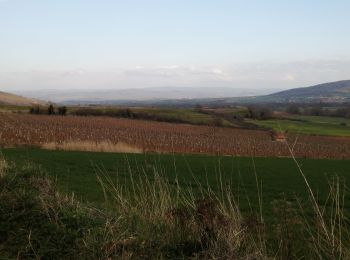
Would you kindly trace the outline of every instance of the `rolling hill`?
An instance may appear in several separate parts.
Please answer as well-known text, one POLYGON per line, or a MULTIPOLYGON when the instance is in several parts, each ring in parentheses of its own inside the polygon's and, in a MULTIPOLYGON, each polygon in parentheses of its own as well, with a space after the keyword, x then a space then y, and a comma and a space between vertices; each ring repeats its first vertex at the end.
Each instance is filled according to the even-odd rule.
POLYGON ((39 105, 43 105, 47 104, 46 102, 34 99, 24 97, 20 96, 5 92, 1 92, 0 90, 0 105, 7 105, 26 106, 39 105))
POLYGON ((193 98, 175 99, 177 98, 158 100, 147 100, 136 102, 132 102, 132 100, 124 101, 126 104, 143 105, 170 106, 192 106, 197 104, 212 105, 235 104, 247 104, 270 103, 287 103, 291 102, 302 103, 317 103, 321 102, 326 103, 346 103, 350 102, 350 80, 343 80, 340 81, 325 83, 307 87, 296 88, 265 95, 257 95, 257 93, 253 96, 219 97, 213 98, 193 98))
POLYGON ((343 80, 340 81, 325 83, 308 87, 296 88, 273 93, 268 95, 262 95, 242 97, 211 98, 203 99, 190 99, 174 100, 158 101, 158 104, 173 104, 173 106, 189 106, 197 104, 213 105, 236 104, 252 104, 275 103, 287 103, 291 102, 300 103, 350 103, 350 80, 343 80))
POLYGON ((321 84, 309 87, 297 88, 279 92, 270 95, 264 96, 270 99, 278 101, 297 102, 350 102, 350 80, 342 80, 344 81, 339 81, 321 84))
POLYGON ((344 80, 340 81, 325 83, 307 87, 296 88, 282 91, 274 93, 267 95, 253 96, 247 97, 231 97, 218 99, 192 100, 188 102, 195 103, 220 104, 230 104, 234 103, 241 104, 250 104, 273 103, 288 103, 292 102, 297 103, 320 103, 318 102, 327 103, 350 103, 350 80, 344 80))

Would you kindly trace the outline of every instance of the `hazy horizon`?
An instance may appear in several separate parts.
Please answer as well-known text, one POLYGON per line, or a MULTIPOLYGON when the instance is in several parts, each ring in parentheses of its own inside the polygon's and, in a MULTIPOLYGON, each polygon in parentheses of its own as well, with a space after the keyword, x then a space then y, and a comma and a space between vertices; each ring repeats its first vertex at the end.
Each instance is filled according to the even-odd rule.
POLYGON ((347 13, 350 8, 350 2, 338 0, 334 1, 306 1, 299 0, 291 2, 281 1, 232 1, 224 0, 212 1, 202 0, 184 1, 157 0, 143 1, 86 1, 0 0, 0 32, 2 36, 0 43, 0 90, 7 91, 49 90, 122 89, 169 87, 205 87, 259 89, 284 89, 308 86, 326 82, 350 79, 350 36, 347 31, 350 21, 347 13))

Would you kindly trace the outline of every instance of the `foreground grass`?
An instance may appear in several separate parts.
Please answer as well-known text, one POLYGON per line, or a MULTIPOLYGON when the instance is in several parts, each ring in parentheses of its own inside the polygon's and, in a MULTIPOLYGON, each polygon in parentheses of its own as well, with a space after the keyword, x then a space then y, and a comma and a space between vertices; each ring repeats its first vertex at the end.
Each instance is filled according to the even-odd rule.
POLYGON ((140 178, 136 179, 132 190, 124 190, 123 186, 111 184, 108 178, 99 178, 106 196, 110 195, 114 200, 109 207, 95 208, 90 205, 81 203, 75 199, 57 192, 54 181, 39 170, 28 165, 20 168, 2 161, 0 183, 0 258, 8 258, 65 259, 69 258, 92 259, 106 259, 120 257, 124 259, 135 258, 139 259, 186 258, 212 258, 223 257, 229 259, 236 258, 259 257, 263 254, 244 231, 240 215, 231 198, 227 197, 226 202, 220 201, 208 191, 202 198, 194 198, 188 193, 179 192, 174 197, 171 186, 159 176, 155 174, 156 180, 151 182, 146 178, 140 178))
POLYGON ((346 259, 350 258, 349 245, 348 219, 344 213, 344 201, 345 191, 340 180, 330 185, 330 191, 327 196, 330 207, 320 208, 314 205, 310 197, 298 205, 313 209, 305 218, 305 208, 294 209, 286 199, 275 202, 276 225, 268 228, 259 212, 252 210, 249 216, 241 214, 232 189, 219 180, 220 186, 217 191, 199 184, 196 192, 192 189, 184 188, 178 183, 172 184, 154 167, 152 177, 141 168, 136 172, 129 171, 130 186, 114 180, 102 172, 96 176, 106 200, 98 207, 85 203, 58 191, 52 177, 47 176, 42 169, 29 164, 17 165, 1 158, 0 166, 0 258, 31 258, 60 259, 64 258, 99 259, 121 258, 126 259, 175 259, 272 259, 346 259), (269 239, 269 233, 274 235, 269 239))
POLYGON ((249 120, 249 122, 266 128, 270 128, 279 131, 283 131, 287 130, 290 132, 295 133, 315 135, 336 136, 350 136, 350 120, 346 119, 330 117, 316 116, 288 116, 288 117, 272 119, 268 120, 249 120))
MULTIPOLYGON (((73 193, 81 200, 98 204, 103 203, 105 199, 99 183, 96 178, 97 174, 102 173, 109 176, 115 182, 120 182, 130 187, 130 173, 139 174, 142 168, 142 173, 152 178, 155 169, 174 186, 177 182, 184 188, 189 188, 195 192, 199 192, 200 187, 208 187, 217 192, 221 187, 220 179, 234 190, 237 202, 242 212, 250 212, 251 208, 258 210, 258 195, 256 181, 256 175, 262 191, 263 217, 268 222, 273 222, 274 214, 274 202, 286 199, 296 205, 296 198, 306 201, 309 195, 302 177, 298 173, 298 169, 292 159, 286 158, 256 158, 222 157, 198 155, 136 154, 121 154, 59 151, 46 151, 48 150, 17 148, 19 149, 3 149, 3 154, 8 160, 13 161, 20 165, 28 161, 40 165, 48 174, 57 179, 57 183, 60 190, 67 193, 73 193)), ((303 171, 310 182, 313 190, 317 193, 319 205, 325 205, 329 189, 329 184, 335 177, 350 183, 350 160, 327 160, 299 159, 303 171)), ((345 208, 350 211, 350 199, 346 198, 345 208)))

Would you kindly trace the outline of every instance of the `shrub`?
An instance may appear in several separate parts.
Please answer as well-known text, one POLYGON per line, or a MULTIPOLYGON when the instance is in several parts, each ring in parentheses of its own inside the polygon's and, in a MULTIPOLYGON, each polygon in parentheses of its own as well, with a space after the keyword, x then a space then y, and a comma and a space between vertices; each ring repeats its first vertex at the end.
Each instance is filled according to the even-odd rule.
POLYGON ((38 106, 33 106, 35 107, 31 107, 29 111, 30 114, 42 114, 43 113, 42 109, 38 106))
POLYGON ((350 118, 350 106, 347 107, 339 108, 336 110, 335 111, 333 115, 338 117, 349 118, 350 118))
POLYGON ((301 112, 299 106, 295 104, 289 104, 286 108, 286 112, 290 114, 300 114, 301 112))
POLYGON ((101 116, 103 115, 103 111, 99 109, 85 108, 80 108, 82 109, 78 109, 73 112, 73 114, 80 116, 101 116))
POLYGON ((313 105, 315 106, 310 107, 306 109, 305 108, 304 114, 314 116, 321 116, 325 115, 325 111, 323 110, 322 106, 318 105, 313 105))
POLYGON ((48 110, 48 115, 54 115, 55 113, 53 105, 49 105, 48 110))
POLYGON ((248 112, 247 117, 253 119, 263 120, 272 118, 273 114, 273 112, 270 108, 266 107, 255 107, 252 106, 248 107, 248 112))
POLYGON ((219 117, 214 117, 212 120, 211 125, 216 126, 218 127, 223 126, 223 119, 219 117))
POLYGON ((61 115, 66 115, 67 111, 67 110, 66 106, 61 106, 63 107, 59 107, 58 110, 58 114, 61 115))

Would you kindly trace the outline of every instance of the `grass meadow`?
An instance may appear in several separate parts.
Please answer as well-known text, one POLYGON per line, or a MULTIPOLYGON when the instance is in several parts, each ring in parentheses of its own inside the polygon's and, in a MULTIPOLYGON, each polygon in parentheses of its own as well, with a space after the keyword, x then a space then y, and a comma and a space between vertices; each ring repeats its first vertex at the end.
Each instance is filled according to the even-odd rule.
POLYGON ((329 160, 297 159, 297 163, 291 158, 260 158, 167 154, 129 154, 41 150, 30 148, 2 149, 0 188, 2 218, 0 218, 1 231, 5 238, 0 249, 0 255, 8 257, 12 256, 46 258, 74 257, 119 258, 190 258, 259 259, 322 258, 337 259, 348 255, 348 217, 350 206, 346 185, 350 176, 350 160, 329 160), (40 228, 34 224, 40 222, 40 228))
POLYGON ((22 257, 47 257, 56 258, 69 255, 76 257, 93 256, 100 258, 110 257, 135 258, 149 257, 162 258, 215 258, 268 259, 274 256, 279 259, 286 259, 290 257, 323 256, 339 257, 348 254, 346 249, 348 236, 346 216, 349 212, 349 200, 345 197, 346 189, 344 185, 349 177, 350 161, 342 160, 322 160, 300 159, 297 164, 291 158, 255 158, 160 154, 127 154, 41 150, 28 148, 3 149, 2 169, 11 168, 12 174, 2 170, 1 178, 2 214, 4 218, 0 219, 3 235, 11 238, 13 230, 20 233, 15 239, 5 240, 6 247, 0 248, 0 255, 11 256, 15 252, 22 257), (35 229, 38 220, 46 228, 35 229), (302 172, 307 179, 306 183, 298 167, 302 167, 302 172), (57 244, 63 233, 64 237, 62 244, 57 244), (67 242, 75 246, 67 250, 67 242), (308 189, 307 183, 311 185, 312 193, 308 189), (10 240, 16 244, 6 244, 10 240))
POLYGON ((285 117, 266 120, 248 120, 248 122, 267 128, 270 128, 279 131, 283 131, 288 130, 289 132, 303 134, 313 135, 336 136, 350 136, 350 120, 348 119, 331 117, 319 116, 302 116, 294 115, 285 117))
MULTIPOLYGON (((105 198, 98 179, 98 175, 106 175, 116 182, 125 184, 126 187, 130 187, 131 183, 130 175, 137 177, 144 174, 152 179, 155 172, 163 176, 173 185, 180 184, 184 189, 189 188, 195 192, 199 191, 203 187, 218 191, 224 186, 230 186, 235 192, 235 196, 243 212, 250 212, 251 208, 255 210, 259 208, 258 202, 260 193, 263 206, 263 216, 268 221, 273 220, 273 204, 282 199, 286 199, 292 202, 296 202, 298 198, 302 201, 307 201, 309 194, 307 188, 295 162, 289 158, 259 158, 220 156, 164 154, 128 154, 62 151, 51 151, 36 149, 3 149, 4 158, 17 163, 32 162, 41 166, 48 174, 57 179, 58 186, 63 192, 74 193, 80 200, 98 203, 104 202, 105 198)), ((313 190, 317 195, 317 199, 320 205, 325 205, 327 199, 330 183, 336 178, 346 182, 350 182, 350 160, 328 160, 298 159, 300 164, 313 190)), ((350 208, 350 201, 347 200, 346 206, 350 208)))

